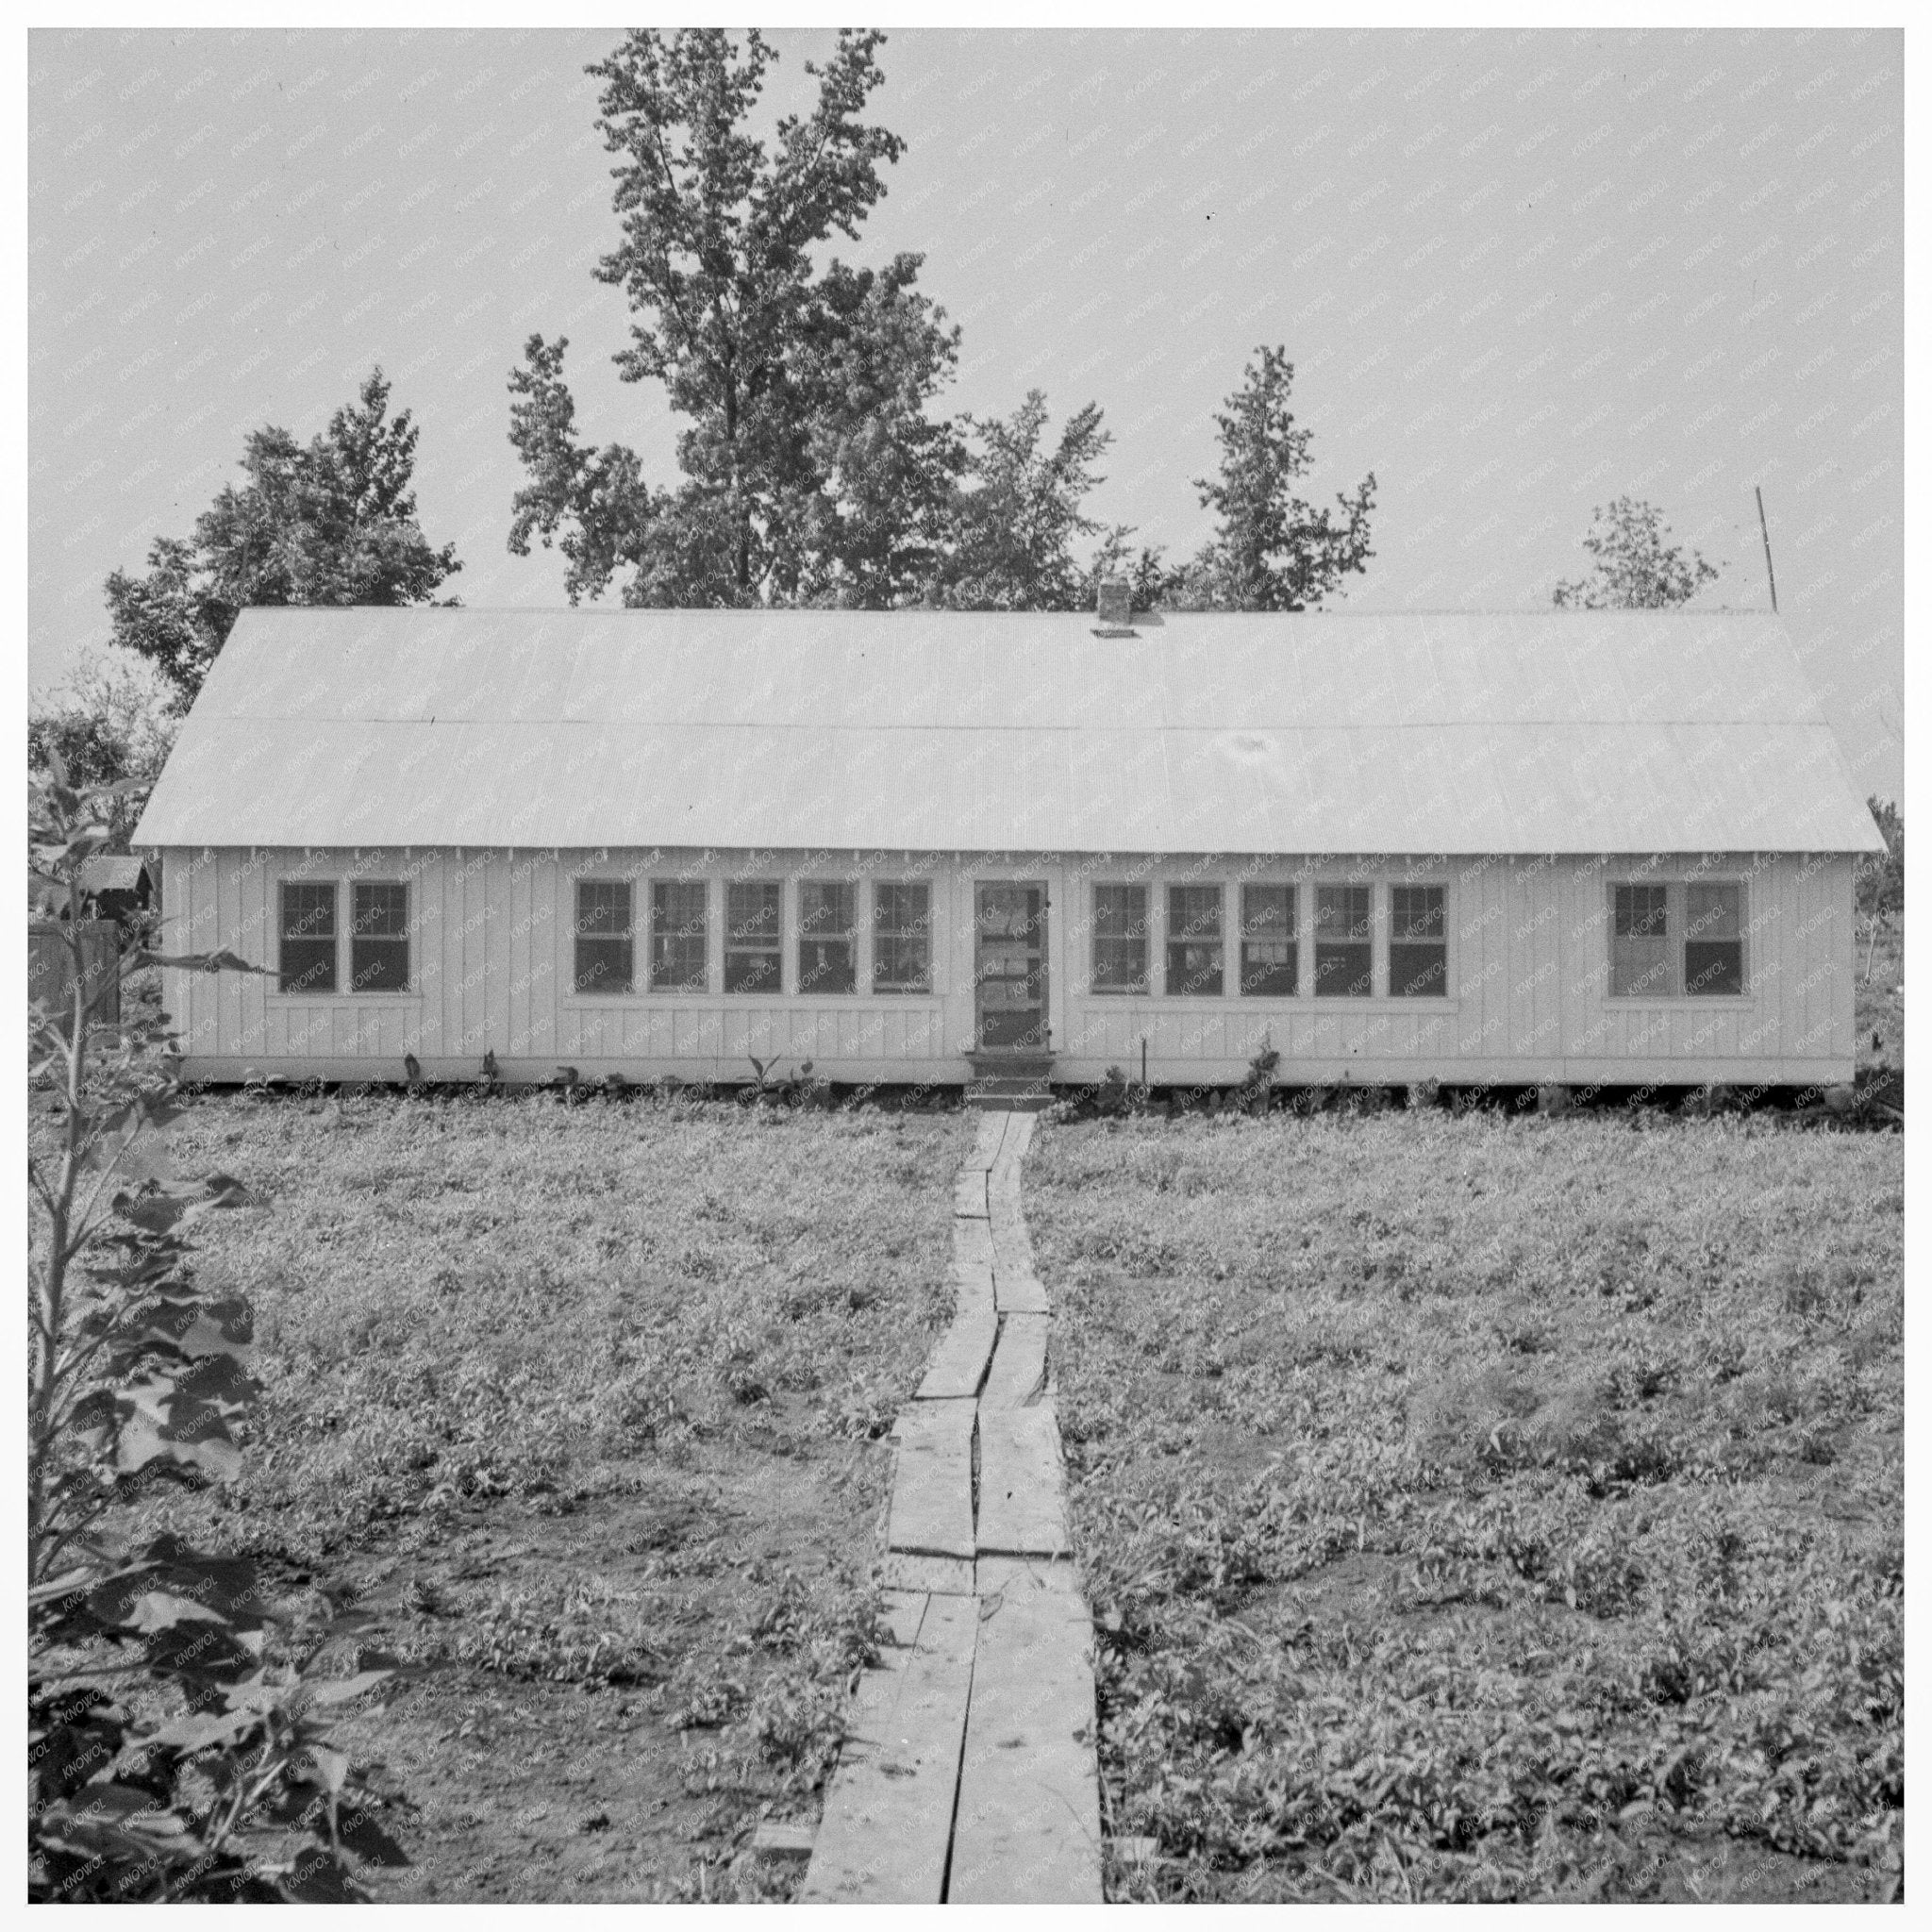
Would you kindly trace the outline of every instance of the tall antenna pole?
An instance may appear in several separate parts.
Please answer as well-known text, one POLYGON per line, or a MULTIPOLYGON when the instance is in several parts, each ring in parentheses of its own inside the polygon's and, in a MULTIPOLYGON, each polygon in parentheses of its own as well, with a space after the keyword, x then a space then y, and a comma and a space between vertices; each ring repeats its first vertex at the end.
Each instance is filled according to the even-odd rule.
POLYGON ((1772 608, 1774 615, 1777 611, 1777 603, 1774 575, 1761 491, 1761 486, 1754 486, 1759 516, 1770 590, 1772 608))

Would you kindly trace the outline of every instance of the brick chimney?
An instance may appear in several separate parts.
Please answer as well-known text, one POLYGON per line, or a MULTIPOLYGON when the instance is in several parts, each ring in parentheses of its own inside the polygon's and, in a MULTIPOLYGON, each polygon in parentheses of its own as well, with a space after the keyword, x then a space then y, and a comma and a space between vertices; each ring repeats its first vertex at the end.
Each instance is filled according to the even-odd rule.
POLYGON ((1096 630, 1102 634, 1117 630, 1128 630, 1131 626, 1131 588, 1128 579, 1122 577, 1109 577, 1099 580, 1097 591, 1096 630))

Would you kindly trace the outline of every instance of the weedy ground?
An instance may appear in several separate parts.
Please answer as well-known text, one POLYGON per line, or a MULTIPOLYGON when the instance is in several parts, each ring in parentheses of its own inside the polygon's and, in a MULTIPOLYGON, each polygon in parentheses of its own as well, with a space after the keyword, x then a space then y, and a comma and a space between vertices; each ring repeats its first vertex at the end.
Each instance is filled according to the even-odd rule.
POLYGON ((633 1099, 227 1096, 196 1097, 175 1131, 178 1168, 235 1174, 263 1204, 205 1222, 200 1276, 252 1296, 266 1404, 240 1482, 215 1492, 154 1494, 131 1511, 130 1534, 188 1523, 209 1541, 267 1555, 286 1582, 373 1591, 380 1622, 361 1641, 416 1668, 386 1706, 338 1724, 337 1735, 395 1799, 384 1820, 416 1862, 379 1880, 382 1898, 505 1901, 784 1895, 798 1869, 740 1857, 759 1816, 813 1817, 850 1675, 871 1652, 876 1599, 870 1577, 890 1426, 947 1321, 950 1183, 973 1127, 959 1113, 797 1112, 633 1099))
POLYGON ((1158 1861, 1112 1874, 1115 1896, 1219 1900, 1613 1898, 1849 1899, 1886 1896, 1902 1850, 1902 1138, 1794 1131, 1768 1120, 1592 1115, 1549 1120, 1434 1113, 1127 1121, 1045 1128, 1024 1174, 1025 1210, 1057 1311, 1055 1361, 1077 1541, 1099 1624, 1103 1781, 1108 1832, 1158 1840, 1158 1861))

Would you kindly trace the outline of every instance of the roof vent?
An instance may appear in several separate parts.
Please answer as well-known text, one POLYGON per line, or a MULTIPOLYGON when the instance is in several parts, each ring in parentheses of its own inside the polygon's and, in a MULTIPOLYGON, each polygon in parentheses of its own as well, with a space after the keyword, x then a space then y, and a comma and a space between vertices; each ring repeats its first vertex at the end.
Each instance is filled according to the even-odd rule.
POLYGON ((1097 621, 1093 628, 1097 637, 1124 637, 1136 635, 1131 625, 1131 589, 1129 581, 1123 577, 1100 578, 1097 589, 1097 621))

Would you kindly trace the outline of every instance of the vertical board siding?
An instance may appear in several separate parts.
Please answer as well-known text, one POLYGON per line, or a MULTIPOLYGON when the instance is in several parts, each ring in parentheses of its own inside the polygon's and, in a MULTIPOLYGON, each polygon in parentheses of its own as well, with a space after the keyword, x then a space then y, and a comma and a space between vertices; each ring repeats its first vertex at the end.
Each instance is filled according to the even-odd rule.
MULTIPOLYGON (((1024 855, 943 857, 931 871, 933 991, 929 997, 863 994, 832 998, 635 995, 599 1003, 573 995, 570 879, 587 858, 622 862, 626 856, 472 849, 404 855, 178 849, 162 854, 163 929, 171 952, 230 950, 272 969, 278 954, 278 880, 297 871, 341 880, 344 968, 355 875, 404 875, 412 887, 412 987, 408 996, 283 1000, 272 976, 166 973, 163 996, 187 1055, 249 1061, 364 1060, 377 1077, 399 1076, 403 1054, 475 1064, 487 1049, 527 1071, 617 1060, 705 1063, 725 1079, 751 1078, 750 1060, 921 1067, 957 1076, 974 1034, 974 880, 1036 876, 1048 881, 1050 1012, 1061 1058, 1120 1066, 1137 1078, 1143 1036, 1153 1074, 1171 1063, 1234 1078, 1268 1040, 1284 1058, 1278 1077, 1291 1081, 1300 1059, 1332 1066, 1522 1065, 1524 1079, 1561 1077, 1566 1060, 1628 1068, 1630 1079, 1668 1078, 1676 1061, 1850 1058, 1856 1047, 1851 857, 1713 855, 1712 870, 1747 878, 1747 999, 1736 1005, 1607 999, 1607 884, 1629 860, 1467 858, 1422 869, 1449 882, 1450 1003, 1436 1008, 1380 996, 1366 1005, 1312 998, 1314 885, 1369 874, 1376 882, 1377 984, 1386 988, 1388 883, 1404 863, 1109 859, 1073 864, 1024 855), (1131 873, 1149 887, 1149 973, 1157 989, 1164 979, 1161 923, 1167 883, 1216 877, 1226 891, 1226 974, 1239 974, 1239 883, 1257 873, 1297 883, 1299 993, 1284 1000, 1096 995, 1086 990, 1088 883, 1131 873)), ((648 879, 693 863, 696 854, 636 854, 639 981, 646 976, 648 879)), ((796 855, 758 855, 786 883, 785 980, 796 974, 796 867, 840 862, 796 855)), ((713 879, 714 987, 723 945, 723 890, 713 879)), ((710 855, 721 877, 746 858, 710 855)), ((861 985, 872 963, 860 944, 861 985)))

